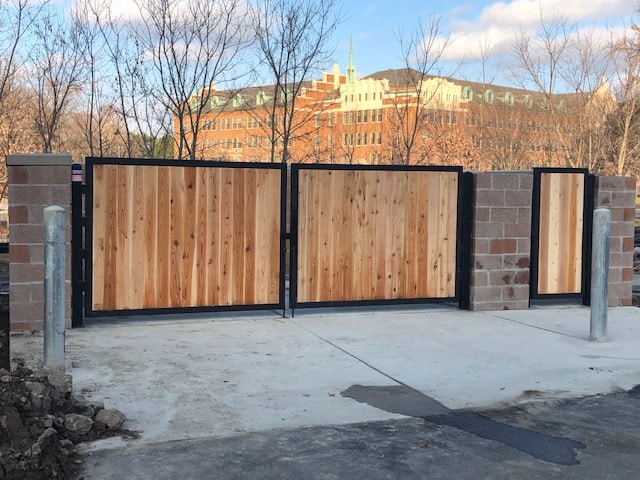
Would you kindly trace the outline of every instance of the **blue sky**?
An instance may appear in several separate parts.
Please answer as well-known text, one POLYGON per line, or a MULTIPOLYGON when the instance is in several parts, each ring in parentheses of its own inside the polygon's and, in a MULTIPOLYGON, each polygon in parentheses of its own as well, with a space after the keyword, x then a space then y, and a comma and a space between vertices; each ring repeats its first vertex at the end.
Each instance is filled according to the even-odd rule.
POLYGON ((353 37, 354 61, 358 77, 384 69, 402 66, 395 32, 403 28, 408 34, 417 26, 419 21, 427 19, 434 14, 442 17, 441 23, 445 33, 455 40, 446 53, 455 65, 462 61, 464 66, 457 73, 474 80, 473 52, 480 39, 485 39, 495 46, 496 57, 503 56, 508 49, 510 39, 520 31, 532 31, 539 22, 541 13, 546 19, 554 15, 565 17, 585 28, 607 29, 629 23, 634 13, 634 0, 510 0, 500 1, 478 0, 457 1, 411 0, 344 0, 345 21, 336 32, 335 40, 337 44, 336 60, 343 71, 348 60, 349 38, 353 37))
MULTIPOLYGON (((454 40, 445 52, 449 62, 441 74, 476 81, 482 81, 478 63, 472 60, 481 41, 493 47, 493 62, 490 66, 494 71, 503 72, 512 39, 520 32, 533 32, 540 23, 540 18, 563 17, 585 29, 595 29, 600 32, 603 40, 610 40, 612 30, 628 27, 634 17, 636 0, 395 0, 343 0, 344 19, 331 40, 336 47, 334 59, 343 73, 348 62, 349 42, 352 37, 356 72, 359 77, 382 70, 402 67, 397 33, 402 30, 409 36, 419 24, 434 15, 441 17, 442 36, 454 40)), ((116 13, 135 15, 135 0, 110 0, 116 13)), ((492 76, 492 82, 507 84, 509 79, 503 76, 492 76)), ((76 0, 61 0, 72 3, 76 0)))

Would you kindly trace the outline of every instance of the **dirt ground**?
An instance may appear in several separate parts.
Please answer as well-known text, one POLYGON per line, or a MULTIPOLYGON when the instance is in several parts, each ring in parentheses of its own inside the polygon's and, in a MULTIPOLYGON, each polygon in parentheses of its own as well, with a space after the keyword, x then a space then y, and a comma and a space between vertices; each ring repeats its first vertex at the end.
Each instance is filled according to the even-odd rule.
MULTIPOLYGON (((51 372, 47 374, 33 366, 27 366, 22 359, 13 359, 9 371, 0 368, 0 480, 77 479, 82 464, 75 454, 75 444, 116 435, 135 436, 134 432, 122 430, 123 415, 119 412, 105 409, 101 403, 91 404, 72 395, 72 378, 62 372, 51 372)), ((8 255, 0 254, 0 292, 8 292, 8 255)))
POLYGON ((116 425, 110 423, 105 414, 104 406, 99 403, 90 404, 71 394, 72 385, 70 377, 61 373, 47 375, 33 371, 19 359, 13 359, 10 372, 0 369, 0 479, 76 479, 81 463, 75 456, 75 445, 85 442, 116 435, 135 436, 134 432, 123 431, 120 422, 116 425))

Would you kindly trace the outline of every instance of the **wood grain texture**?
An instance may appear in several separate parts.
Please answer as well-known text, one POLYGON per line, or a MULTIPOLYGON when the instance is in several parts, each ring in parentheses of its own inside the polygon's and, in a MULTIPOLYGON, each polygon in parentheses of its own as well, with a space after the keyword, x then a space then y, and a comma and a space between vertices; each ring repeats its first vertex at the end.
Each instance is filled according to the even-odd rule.
POLYGON ((585 175, 581 173, 542 173, 540 188, 540 216, 538 270, 538 294, 580 293, 582 289, 582 259, 585 175))
POLYGON ((298 256, 297 301, 303 303, 432 298, 453 298, 455 292, 458 172, 429 171, 325 170, 301 169, 299 173, 298 217, 298 256))
POLYGON ((281 172, 276 169, 213 167, 95 164, 93 168, 92 243, 92 309, 96 311, 272 304, 279 303, 281 172))

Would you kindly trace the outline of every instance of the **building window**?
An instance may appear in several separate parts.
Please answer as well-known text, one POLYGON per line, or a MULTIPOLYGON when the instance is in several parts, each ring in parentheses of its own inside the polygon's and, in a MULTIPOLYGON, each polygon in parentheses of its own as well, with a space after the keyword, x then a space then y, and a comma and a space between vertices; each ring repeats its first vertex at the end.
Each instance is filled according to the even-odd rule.
POLYGON ((321 122, 320 113, 317 113, 315 116, 315 125, 316 127, 320 127, 321 126, 321 122))
POLYGON ((327 141, 327 143, 328 147, 332 147, 332 135, 329 135, 327 141))
POLYGON ((359 146, 361 145, 361 135, 359 132, 356 136, 356 145, 359 146))
POLYGON ((348 138, 347 134, 343 134, 343 145, 346 146, 347 144, 347 138, 348 138))
POLYGON ((506 93, 505 94, 503 100, 505 104, 506 104, 509 106, 513 106, 514 102, 514 97, 512 93, 508 92, 506 93))
POLYGON ((358 124, 361 123, 362 117, 362 111, 360 110, 358 110, 356 116, 356 121, 358 124))
POLYGON ((485 91, 483 95, 483 98, 485 102, 490 104, 494 102, 494 98, 495 98, 493 90, 489 89, 485 91))
POLYGON ((368 134, 366 133, 365 132, 362 136, 362 145, 366 146, 368 142, 368 134))
POLYGON ((349 124, 353 124, 354 122, 354 113, 353 111, 349 111, 349 124))
POLYGON ((469 101, 473 100, 473 91, 470 87, 466 86, 465 86, 462 91, 462 98, 469 101))
POLYGON ((367 123, 368 121, 368 110, 364 110, 363 113, 363 123, 367 123))
POLYGON ((333 126, 334 124, 334 118, 335 112, 329 112, 328 115, 328 124, 329 126, 333 126))
POLYGON ((347 112, 343 112, 343 125, 346 125, 347 124, 348 114, 347 112))
POLYGON ((380 123, 382 122, 382 109, 378 109, 377 114, 377 122, 380 123))
POLYGON ((377 144, 380 145, 382 144, 382 133, 378 133, 377 136, 377 144))
POLYGON ((372 132, 371 135, 371 142, 370 142, 372 145, 375 144, 375 133, 372 132))
POLYGON ((320 147, 321 143, 321 138, 320 136, 316 136, 315 139, 315 147, 316 149, 320 147))

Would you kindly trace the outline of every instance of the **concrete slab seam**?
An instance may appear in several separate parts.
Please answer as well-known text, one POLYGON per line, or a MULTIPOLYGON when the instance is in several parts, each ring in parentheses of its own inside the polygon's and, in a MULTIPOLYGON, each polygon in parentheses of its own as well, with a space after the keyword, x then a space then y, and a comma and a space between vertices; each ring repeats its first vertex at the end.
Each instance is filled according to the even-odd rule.
POLYGON ((383 376, 389 379, 395 383, 421 395, 425 395, 423 393, 398 379, 372 365, 364 360, 355 355, 327 339, 304 327, 292 319, 291 322, 303 330, 347 355, 369 368, 383 376))
POLYGON ((564 336, 580 340, 584 340, 584 338, 578 336, 572 335, 565 333, 556 331, 546 328, 515 320, 511 318, 506 318, 496 314, 491 314, 484 312, 481 314, 491 317, 517 324, 527 327, 544 331, 546 332, 564 336))

